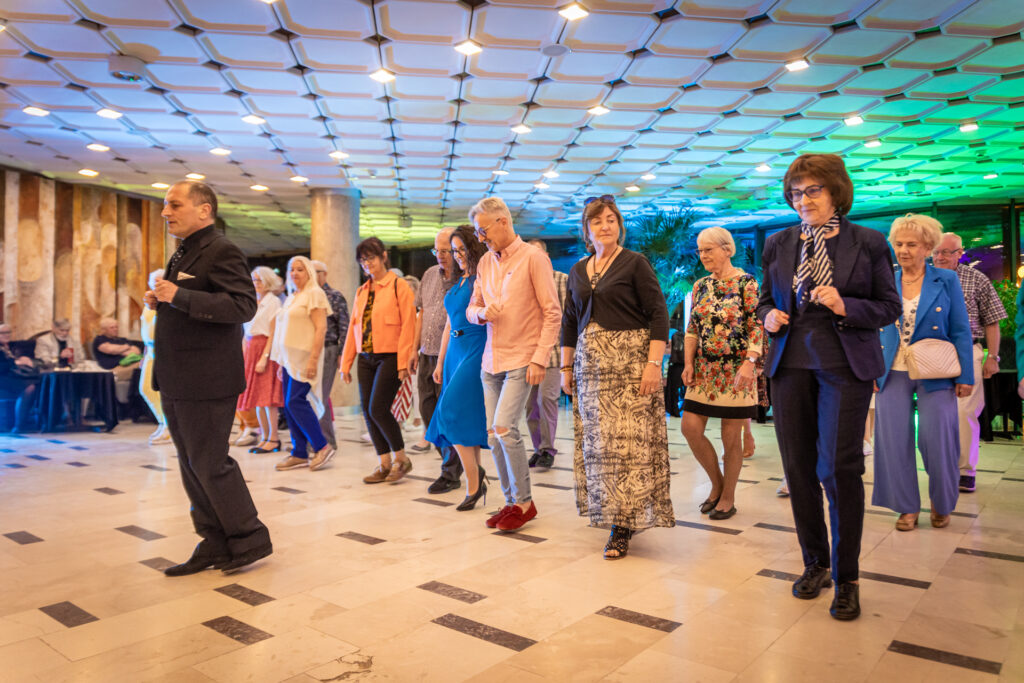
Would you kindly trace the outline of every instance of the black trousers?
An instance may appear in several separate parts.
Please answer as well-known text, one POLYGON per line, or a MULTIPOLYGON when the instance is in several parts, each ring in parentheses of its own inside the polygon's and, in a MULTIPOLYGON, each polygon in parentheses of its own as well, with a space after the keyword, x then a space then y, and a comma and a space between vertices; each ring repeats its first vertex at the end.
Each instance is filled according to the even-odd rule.
POLYGON ((238 464, 229 454, 229 438, 238 397, 209 400, 173 400, 163 396, 162 403, 171 435, 177 450, 183 485, 191 503, 191 515, 196 533, 203 539, 196 551, 205 556, 233 556, 271 544, 269 531, 258 518, 258 514, 238 464))
POLYGON ((681 389, 683 388, 682 373, 685 366, 681 363, 670 362, 668 365, 665 389, 665 403, 667 412, 672 416, 676 417, 680 417, 681 396, 681 389))
MULTIPOLYGON (((438 357, 420 353, 418 358, 417 381, 420 414, 425 426, 429 426, 441 393, 441 385, 434 382, 432 376, 437 366, 438 357)), ((458 482, 463 472, 461 461, 454 447, 449 447, 444 449, 440 449, 442 457, 441 476, 452 481, 458 482)))
POLYGON ((831 567, 834 580, 838 583, 857 581, 865 502, 863 479, 864 470, 863 433, 873 388, 872 382, 858 379, 849 368, 810 370, 779 367, 773 377, 771 384, 775 429, 790 493, 790 500, 805 566, 831 567), (832 537, 831 551, 823 509, 822 487, 828 499, 832 537))
POLYGON ((400 426, 390 410, 401 385, 398 375, 397 353, 360 353, 358 357, 357 374, 364 418, 373 444, 378 455, 404 450, 404 441, 400 426))

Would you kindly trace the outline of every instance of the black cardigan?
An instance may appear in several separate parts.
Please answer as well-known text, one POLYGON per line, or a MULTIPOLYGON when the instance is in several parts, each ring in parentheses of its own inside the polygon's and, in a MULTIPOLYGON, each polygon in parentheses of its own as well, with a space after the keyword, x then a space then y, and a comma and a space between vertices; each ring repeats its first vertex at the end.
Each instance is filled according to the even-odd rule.
POLYGON ((669 324, 666 301, 652 267, 644 255, 624 248, 602 275, 596 288, 592 288, 586 270, 589 257, 578 261, 570 271, 562 318, 561 346, 576 348, 579 335, 591 320, 610 330, 650 329, 652 340, 668 341, 669 324))

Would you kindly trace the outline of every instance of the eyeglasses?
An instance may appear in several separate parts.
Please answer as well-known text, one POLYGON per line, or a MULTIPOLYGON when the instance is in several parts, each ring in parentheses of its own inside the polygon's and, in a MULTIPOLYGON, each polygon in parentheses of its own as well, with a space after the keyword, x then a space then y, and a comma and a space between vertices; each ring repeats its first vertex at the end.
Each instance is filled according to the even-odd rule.
POLYGON ((430 251, 434 256, 451 254, 453 250, 449 249, 440 249, 432 248, 430 251))
POLYGON ((711 253, 714 249, 720 248, 716 245, 711 247, 705 248, 697 248, 696 253, 700 256, 706 255, 711 253))
POLYGON ((958 254, 964 251, 962 247, 957 249, 952 249, 936 250, 933 252, 933 256, 941 256, 947 258, 958 254))
POLYGON ((451 250, 452 252, 461 256, 465 255, 469 251, 464 247, 460 248, 455 248, 451 250))
POLYGON ((488 230, 498 222, 504 219, 506 217, 502 216, 497 218, 489 225, 485 227, 476 227, 474 231, 475 235, 479 238, 486 238, 488 230))
POLYGON ((793 204, 800 202, 804 195, 812 199, 818 198, 826 187, 823 185, 812 185, 800 190, 792 189, 784 192, 784 195, 789 202, 793 204))
POLYGON ((359 264, 364 265, 369 263, 379 258, 378 256, 374 255, 368 255, 366 256, 360 257, 356 260, 359 264))
POLYGON ((585 198, 583 206, 586 206, 595 201, 600 201, 614 204, 615 200, 613 196, 605 194, 607 195, 596 196, 592 196, 585 198))
POLYGON ((319 275, 319 274, 323 274, 326 275, 327 273, 327 271, 323 270, 316 270, 315 273, 319 275))

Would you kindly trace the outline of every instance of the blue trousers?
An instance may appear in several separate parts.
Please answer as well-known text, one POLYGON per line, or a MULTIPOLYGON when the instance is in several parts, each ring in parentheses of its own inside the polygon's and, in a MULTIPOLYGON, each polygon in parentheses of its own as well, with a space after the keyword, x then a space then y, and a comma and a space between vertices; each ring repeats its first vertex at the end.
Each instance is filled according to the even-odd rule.
POLYGON ((926 391, 919 381, 911 380, 906 372, 892 371, 876 399, 873 504, 891 509, 901 514, 918 512, 921 507, 914 437, 913 396, 916 392, 919 418, 917 443, 928 477, 928 487, 933 512, 945 516, 954 510, 958 499, 959 467, 959 434, 957 401, 953 387, 930 392, 926 391))
POLYGON ((319 421, 307 397, 311 387, 309 383, 298 381, 291 377, 288 373, 283 373, 284 404, 283 411, 285 415, 291 437, 293 449, 292 456, 298 458, 308 458, 308 448, 311 444, 314 451, 318 451, 326 445, 327 441, 320 427, 319 421))

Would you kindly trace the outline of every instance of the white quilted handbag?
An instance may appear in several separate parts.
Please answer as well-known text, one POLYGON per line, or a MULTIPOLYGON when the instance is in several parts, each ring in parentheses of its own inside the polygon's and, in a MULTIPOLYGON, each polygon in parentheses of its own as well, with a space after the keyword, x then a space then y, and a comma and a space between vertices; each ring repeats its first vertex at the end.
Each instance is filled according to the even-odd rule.
POLYGON ((937 379, 946 379, 959 377, 961 373, 961 367, 955 346, 951 342, 930 338, 921 340, 906 347, 907 354, 906 358, 909 377, 914 380, 937 379))

